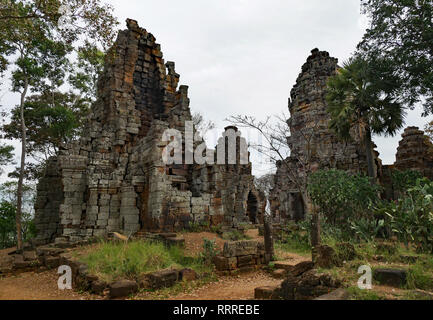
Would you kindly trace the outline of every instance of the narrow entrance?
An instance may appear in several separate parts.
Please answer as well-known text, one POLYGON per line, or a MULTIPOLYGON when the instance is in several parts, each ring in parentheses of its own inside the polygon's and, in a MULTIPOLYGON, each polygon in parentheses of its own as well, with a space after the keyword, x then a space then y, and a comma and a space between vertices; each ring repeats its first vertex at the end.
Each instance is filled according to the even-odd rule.
POLYGON ((251 223, 255 224, 257 223, 258 203, 256 196, 251 192, 250 192, 248 196, 247 205, 247 215, 251 223))

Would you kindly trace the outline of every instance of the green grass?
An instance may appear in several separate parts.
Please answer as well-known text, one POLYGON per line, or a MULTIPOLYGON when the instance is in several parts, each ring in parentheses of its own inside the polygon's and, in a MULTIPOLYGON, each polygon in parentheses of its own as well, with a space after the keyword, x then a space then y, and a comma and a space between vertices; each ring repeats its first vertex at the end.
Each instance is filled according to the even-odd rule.
POLYGON ((385 298, 377 293, 371 290, 364 290, 360 289, 357 287, 350 287, 346 289, 349 293, 352 300, 385 300, 385 298))
POLYGON ((306 244, 301 242, 295 241, 291 241, 291 240, 284 243, 278 241, 274 243, 275 250, 279 250, 287 252, 294 253, 304 256, 311 255, 311 248, 309 244, 306 244))
POLYGON ((252 238, 239 231, 235 230, 230 232, 224 233, 222 238, 225 240, 234 241, 246 240, 250 240, 252 238))
POLYGON ((136 279, 143 274, 169 268, 189 268, 193 269, 197 272, 202 272, 209 271, 210 267, 208 267, 198 258, 186 257, 184 254, 184 249, 177 247, 172 247, 168 248, 160 243, 140 241, 135 241, 127 243, 121 243, 103 242, 89 253, 79 259, 88 265, 90 273, 95 275, 106 281, 111 281, 123 278, 132 279, 136 279))
POLYGON ((407 282, 407 289, 419 289, 429 291, 433 291, 433 256, 429 255, 425 255, 420 258, 417 263, 409 267, 408 271, 407 282))

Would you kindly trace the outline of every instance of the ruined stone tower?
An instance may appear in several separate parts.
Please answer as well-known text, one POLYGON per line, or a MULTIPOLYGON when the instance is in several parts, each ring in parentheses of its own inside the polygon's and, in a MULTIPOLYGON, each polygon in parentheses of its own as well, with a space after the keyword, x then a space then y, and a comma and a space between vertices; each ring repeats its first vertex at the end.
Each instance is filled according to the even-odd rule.
MULTIPOLYGON (((291 91, 291 97, 289 101, 289 109, 291 117, 288 121, 291 136, 287 139, 292 155, 286 160, 299 177, 306 175, 304 167, 300 165, 300 161, 308 161, 311 171, 329 168, 335 168, 355 173, 367 172, 367 166, 365 149, 361 146, 359 135, 354 132, 352 141, 345 142, 338 138, 329 128, 330 117, 326 110, 327 104, 325 98, 328 77, 335 75, 338 69, 338 59, 330 57, 328 52, 314 49, 304 65, 295 85, 291 91)), ((304 204, 300 195, 299 189, 287 175, 287 166, 280 161, 277 165, 277 172, 275 176, 275 186, 271 194, 271 209, 275 218, 280 220, 293 219, 298 220, 304 218, 304 204)), ((376 172, 380 171, 381 163, 376 152, 376 172)))
MULTIPOLYGON (((173 62, 164 63, 160 45, 155 42, 154 36, 138 26, 137 21, 127 20, 128 29, 120 32, 117 40, 107 58, 104 71, 98 82, 98 98, 92 108, 80 140, 64 147, 59 156, 50 160, 44 177, 38 182, 35 219, 39 242, 51 242, 57 237, 67 237, 78 240, 86 237, 101 236, 114 231, 130 235, 140 230, 153 231, 174 231, 187 227, 190 222, 206 222, 212 225, 224 224, 231 225, 240 222, 255 222, 260 220, 259 194, 254 188, 251 164, 199 165, 166 165, 162 159, 162 151, 169 144, 161 139, 165 130, 170 128, 184 132, 186 121, 191 121, 187 86, 178 87, 179 79, 173 62)), ((238 137, 237 148, 242 140, 238 137)))
POLYGON ((417 127, 407 127, 402 135, 402 140, 400 141, 396 156, 396 161, 393 167, 401 171, 410 170, 415 170, 421 173, 423 176, 433 180, 433 145, 428 136, 425 135, 424 132, 417 127))

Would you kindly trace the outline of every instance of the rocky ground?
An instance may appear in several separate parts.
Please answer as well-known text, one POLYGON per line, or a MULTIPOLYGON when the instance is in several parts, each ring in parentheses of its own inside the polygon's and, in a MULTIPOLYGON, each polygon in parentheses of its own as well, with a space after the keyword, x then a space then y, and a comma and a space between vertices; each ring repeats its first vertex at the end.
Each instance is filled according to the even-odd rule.
MULTIPOLYGON (((229 276, 221 274, 213 279, 206 282, 185 283, 175 288, 164 289, 159 292, 142 292, 133 297, 133 299, 158 299, 181 300, 247 300, 254 299, 254 290, 259 287, 278 287, 283 281, 284 277, 279 277, 278 272, 285 268, 290 269, 300 263, 308 261, 309 257, 303 256, 286 251, 277 253, 282 261, 275 263, 275 270, 270 272, 263 270, 229 276)), ((56 270, 42 270, 38 272, 26 272, 5 276, 0 274, 0 300, 98 300, 106 298, 86 293, 67 290, 63 291, 59 290, 57 285, 58 277, 56 270)), ((376 285, 371 293, 378 294, 382 297, 389 300, 410 298, 433 299, 433 294, 417 290, 410 291, 383 285, 376 285)), ((215 234, 207 232, 200 233, 184 233, 186 252, 190 255, 197 255, 202 251, 203 239, 216 240, 217 248, 221 250, 225 242, 215 234)), ((15 249, 0 250, 0 267, 4 267, 11 263, 10 253, 15 249)), ((247 235, 253 239, 260 239, 257 230, 248 230, 247 235)), ((330 270, 333 272, 345 276, 348 271, 348 267, 330 270)), ((356 280, 348 275, 346 286, 356 286, 356 280)), ((386 263, 377 262, 376 267, 387 267, 386 263)), ((368 299, 370 295, 362 298, 368 299)), ((85 250, 85 247, 78 250, 85 250)))

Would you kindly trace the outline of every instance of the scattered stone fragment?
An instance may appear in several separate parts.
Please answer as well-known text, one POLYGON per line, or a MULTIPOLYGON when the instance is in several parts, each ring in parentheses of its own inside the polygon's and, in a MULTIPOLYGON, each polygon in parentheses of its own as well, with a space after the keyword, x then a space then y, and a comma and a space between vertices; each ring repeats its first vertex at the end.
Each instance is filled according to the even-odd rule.
POLYGON ((149 274, 148 277, 150 285, 153 289, 159 289, 169 287, 171 287, 178 281, 179 277, 179 271, 175 270, 164 270, 162 271, 161 271, 149 274))
POLYGON ((376 281, 383 285, 386 285, 398 288, 400 288, 406 284, 407 278, 407 271, 405 270, 391 269, 375 269, 374 272, 373 276, 376 281))
POLYGON ((266 286, 264 287, 260 287, 255 289, 255 299, 260 300, 275 300, 280 299, 280 290, 279 286, 266 286))
POLYGON ((138 291, 138 286, 136 282, 135 281, 125 280, 120 280, 122 281, 117 281, 113 283, 109 286, 110 291, 109 292, 110 298, 123 298, 135 293, 138 291))
POLYGON ((193 281, 197 279, 197 274, 194 270, 190 269, 184 269, 179 272, 179 280, 182 281, 193 281))
POLYGON ((323 295, 313 300, 325 300, 329 301, 336 300, 349 300, 350 296, 350 295, 347 291, 347 290, 340 288, 328 294, 323 295))

